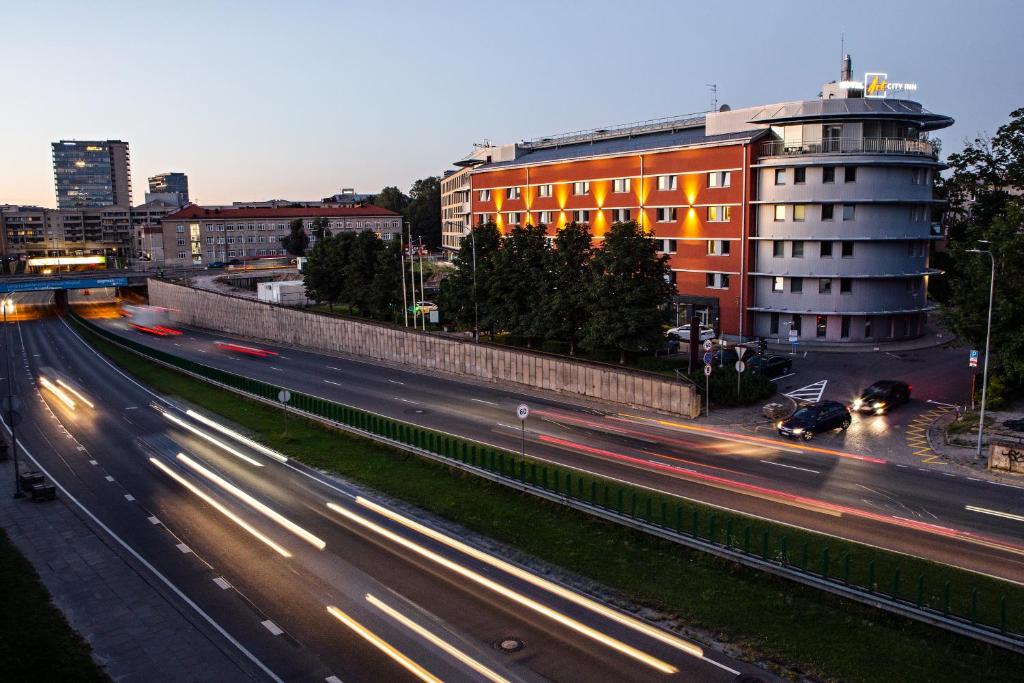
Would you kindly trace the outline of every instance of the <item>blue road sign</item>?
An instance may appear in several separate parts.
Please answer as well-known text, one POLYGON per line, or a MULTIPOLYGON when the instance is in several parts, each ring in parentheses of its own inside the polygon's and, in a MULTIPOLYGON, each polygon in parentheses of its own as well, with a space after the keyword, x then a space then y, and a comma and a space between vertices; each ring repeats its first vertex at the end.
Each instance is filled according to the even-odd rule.
POLYGON ((711 364, 713 359, 713 355, 712 352, 708 351, 703 354, 703 360, 705 364, 711 364))
POLYGON ((971 349, 969 357, 969 367, 974 368, 978 367, 979 359, 979 351, 971 349))
POLYGON ((40 291, 66 289, 93 289, 107 287, 128 286, 128 277, 111 277, 109 278, 69 279, 51 279, 29 280, 10 282, 0 282, 0 292, 40 291))

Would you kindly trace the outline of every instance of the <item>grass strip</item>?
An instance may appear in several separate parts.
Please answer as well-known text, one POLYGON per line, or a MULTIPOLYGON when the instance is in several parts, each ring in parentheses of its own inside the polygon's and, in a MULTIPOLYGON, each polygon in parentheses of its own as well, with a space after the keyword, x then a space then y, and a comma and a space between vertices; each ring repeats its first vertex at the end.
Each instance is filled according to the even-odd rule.
POLYGON ((252 432, 257 439, 305 463, 355 480, 619 591, 635 601, 679 618, 742 650, 747 656, 794 675, 809 675, 828 680, 867 681, 920 681, 1004 680, 1017 678, 1024 658, 908 619, 901 618, 619 526, 377 443, 331 429, 313 421, 289 415, 285 433, 280 410, 215 387, 142 358, 83 329, 86 339, 120 366, 157 391, 196 404, 252 432))
POLYGON ((91 658, 89 646, 68 624, 51 599, 34 568, 9 539, 4 531, 0 528, 0 606, 0 679, 12 681, 109 681, 108 677, 91 658))

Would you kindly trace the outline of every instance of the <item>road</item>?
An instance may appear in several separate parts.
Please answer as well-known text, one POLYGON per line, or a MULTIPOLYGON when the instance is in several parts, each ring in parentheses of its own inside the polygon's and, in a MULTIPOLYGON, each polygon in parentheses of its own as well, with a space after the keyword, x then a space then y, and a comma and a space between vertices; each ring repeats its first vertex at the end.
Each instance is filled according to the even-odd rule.
POLYGON ((484 553, 371 500, 342 484, 216 429, 216 416, 195 416, 149 392, 107 363, 56 317, 5 325, 16 393, 22 398, 19 442, 63 489, 61 498, 76 501, 152 568, 154 585, 172 586, 195 605, 189 615, 214 638, 230 636, 241 679, 356 681, 408 680, 729 680, 751 668, 699 647, 484 553))
POLYGON ((219 333, 187 328, 182 336, 161 338, 138 333, 117 319, 96 321, 122 335, 185 358, 416 424, 516 451, 520 449, 520 425, 515 416, 515 405, 526 401, 533 411, 525 429, 527 455, 698 501, 1020 582, 1024 581, 1024 488, 1016 486, 893 463, 854 452, 742 433, 634 410, 612 412, 496 387, 246 340, 232 340, 219 333), (280 355, 265 359, 221 350, 216 341, 234 341, 276 351, 280 355))

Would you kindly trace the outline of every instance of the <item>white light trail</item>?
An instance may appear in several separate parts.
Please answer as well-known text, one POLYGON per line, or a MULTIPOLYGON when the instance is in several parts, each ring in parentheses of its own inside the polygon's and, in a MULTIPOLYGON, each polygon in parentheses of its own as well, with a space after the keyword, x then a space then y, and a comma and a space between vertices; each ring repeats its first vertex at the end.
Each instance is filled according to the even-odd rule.
POLYGON ((40 376, 39 379, 40 384, 51 392, 71 410, 75 410, 75 404, 73 400, 65 394, 62 390, 47 379, 46 377, 40 376))
POLYGON ((58 378, 56 381, 60 386, 69 391, 76 396, 79 400, 90 408, 95 408, 95 406, 89 401, 79 392, 69 385, 62 380, 58 378))
POLYGON ((219 447, 234 456, 252 465, 259 467, 263 467, 262 463, 238 451, 227 444, 185 422, 168 412, 163 412, 164 417, 185 429, 219 447))
POLYGON ((222 425, 190 409, 186 411, 186 415, 206 425, 211 427, 257 451, 280 462, 284 463, 288 461, 287 457, 222 425))
POLYGON ((334 606, 327 606, 327 611, 360 636, 425 683, 443 683, 442 681, 388 643, 334 606))

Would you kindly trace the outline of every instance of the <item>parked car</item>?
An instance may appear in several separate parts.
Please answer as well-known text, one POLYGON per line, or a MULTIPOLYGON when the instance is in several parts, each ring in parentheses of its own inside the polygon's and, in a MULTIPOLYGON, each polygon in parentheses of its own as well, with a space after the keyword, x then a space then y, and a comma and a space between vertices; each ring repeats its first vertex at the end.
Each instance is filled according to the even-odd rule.
POLYGON ((904 382, 895 380, 881 380, 875 382, 863 391, 853 402, 852 406, 855 411, 878 414, 882 414, 899 405, 908 402, 911 396, 912 386, 904 382))
POLYGON ((768 377, 776 377, 782 375, 789 374, 792 370, 792 360, 784 356, 760 356, 756 355, 750 356, 749 354, 743 358, 745 363, 750 372, 768 377))
POLYGON ((409 307, 410 312, 416 315, 425 315, 439 309, 435 303, 428 301, 420 301, 409 307))
POLYGON ((779 422, 777 426, 778 432, 781 436, 810 440, 817 434, 836 429, 846 430, 850 425, 852 420, 850 413, 846 406, 836 401, 820 401, 800 408, 791 416, 779 422))
POLYGON ((218 269, 226 267, 226 263, 222 261, 214 261, 207 264, 206 269, 218 269))
MULTIPOLYGON (((674 335, 678 337, 680 341, 689 342, 690 338, 690 325, 686 324, 678 327, 671 328, 667 330, 666 335, 674 335)), ((701 325, 699 333, 699 341, 703 341, 713 339, 716 337, 713 327, 701 325)))

